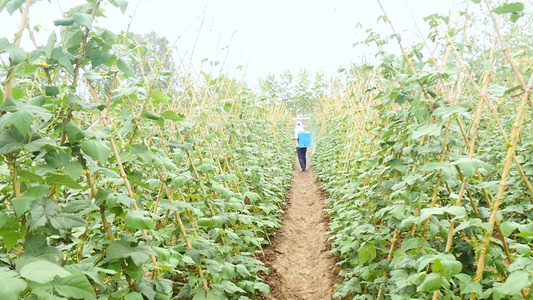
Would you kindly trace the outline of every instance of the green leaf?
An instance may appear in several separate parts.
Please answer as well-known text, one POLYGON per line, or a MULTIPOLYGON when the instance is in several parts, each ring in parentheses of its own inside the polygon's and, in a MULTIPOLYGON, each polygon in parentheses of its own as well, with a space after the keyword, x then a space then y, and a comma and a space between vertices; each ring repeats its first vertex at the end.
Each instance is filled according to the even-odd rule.
POLYGON ((64 185, 65 186, 74 189, 83 189, 83 186, 82 186, 72 178, 71 177, 66 175, 55 174, 47 177, 46 178, 46 182, 52 184, 64 185))
POLYGON ((124 0, 110 0, 110 4, 111 2, 115 7, 119 7, 122 13, 123 14, 124 14, 126 10, 128 5, 128 1, 124 0))
POLYGON ((158 255, 146 245, 132 247, 129 242, 123 240, 119 240, 111 243, 107 249, 106 257, 110 260, 117 259, 126 258, 130 257, 136 266, 142 266, 152 255, 154 256, 158 255))
POLYGON ((124 298, 124 300, 142 300, 144 299, 141 293, 135 292, 129 292, 124 298))
POLYGON ((147 110, 143 113, 143 117, 145 117, 152 120, 159 120, 160 118, 160 117, 151 112, 147 110))
POLYGON ((445 278, 450 279, 457 274, 461 273, 462 267, 462 263, 458 261, 452 260, 446 260, 444 259, 440 261, 441 267, 442 265, 443 274, 445 278))
POLYGON ((67 134, 68 139, 71 144, 73 144, 87 136, 79 127, 71 123, 68 123, 65 127, 65 131, 67 134))
POLYGON ((47 198, 42 197, 37 199, 34 203, 30 212, 31 217, 30 228, 34 229, 41 226, 45 226, 48 220, 54 217, 58 213, 59 209, 56 203, 52 200, 47 198))
POLYGON ((434 273, 430 273, 432 274, 427 275, 421 285, 418 286, 417 289, 418 292, 432 292, 441 288, 443 281, 440 275, 441 274, 434 273))
POLYGON ((376 256, 377 255, 375 247, 372 243, 367 242, 362 245, 362 246, 359 250, 358 255, 359 253, 359 264, 364 264, 365 262, 369 262, 373 260, 376 256))
POLYGON ((126 77, 134 77, 135 73, 129 62, 125 59, 123 58, 119 58, 116 63, 119 70, 123 72, 126 77))
POLYGON ((22 215, 30 210, 32 206, 36 199, 35 197, 29 196, 25 196, 21 197, 17 197, 12 199, 11 202, 15 211, 15 212, 18 217, 22 217, 22 215))
POLYGON ((131 229, 147 229, 152 230, 156 227, 155 226, 151 218, 149 217, 144 216, 143 212, 140 211, 130 210, 124 218, 124 222, 125 222, 127 227, 131 229))
POLYGON ((75 270, 70 270, 71 275, 63 278, 59 278, 54 281, 54 287, 57 292, 61 295, 70 299, 87 299, 94 298, 96 295, 89 281, 85 275, 79 271, 75 270))
POLYGON ((50 59, 52 55, 55 48, 55 44, 57 41, 57 37, 55 31, 53 31, 50 35, 47 41, 47 43, 44 50, 46 54, 46 58, 49 59, 50 59))
POLYGON ((520 12, 524 10, 524 4, 519 2, 515 2, 515 3, 502 4, 502 5, 498 7, 493 9, 492 11, 497 14, 504 14, 516 12, 520 12))
POLYGON ((85 26, 90 30, 92 29, 93 18, 92 17, 90 14, 82 13, 74 13, 73 16, 74 21, 80 25, 85 26))
POLYGON ((14 65, 17 65, 21 63, 26 59, 27 55, 27 53, 21 48, 16 45, 9 42, 7 38, 0 38, 0 53, 4 53, 5 52, 9 53, 11 60, 14 65))
POLYGON ((425 135, 432 136, 440 136, 442 127, 442 125, 437 123, 433 123, 435 124, 430 124, 421 126, 415 131, 411 134, 413 139, 417 139, 425 135))
POLYGON ((107 160, 111 152, 111 150, 106 144, 106 143, 100 140, 86 140, 88 141, 84 141, 81 148, 83 152, 84 152, 91 157, 96 160, 101 164, 102 164, 108 161, 107 160))
POLYGON ((154 103, 169 103, 172 101, 172 97, 171 97, 167 94, 162 92, 162 91, 157 90, 153 90, 151 94, 151 97, 154 101, 154 103))
POLYGON ((452 165, 457 165, 466 177, 470 177, 476 172, 480 169, 485 171, 490 172, 494 169, 491 165, 480 160, 475 158, 460 158, 452 163, 452 165))
POLYGON ((0 299, 5 300, 18 300, 21 293, 25 290, 27 285, 26 281, 20 278, 18 273, 14 271, 0 269, 0 299))
POLYGON ((56 96, 60 94, 60 91, 58 87, 56 86, 47 86, 45 89, 45 95, 48 96, 56 96))
POLYGON ((177 113, 171 110, 168 110, 164 112, 160 115, 165 119, 166 119, 178 122, 181 121, 185 120, 185 116, 181 114, 177 114, 177 113))
MULTIPOLYGON (((8 2, 4 4, 6 8, 10 15, 11 15, 16 11, 22 8, 22 4, 23 5, 25 1, 23 0, 12 0, 10 1, 6 1, 8 2)), ((3 8, 4 7, 0 6, 1 7, 3 8)), ((0 3, 1 5, 1 1, 0 3)))
MULTIPOLYGON (((52 54, 52 59, 54 59, 58 61, 60 65, 64 67, 69 73, 73 74, 74 72, 73 64, 68 53, 65 53, 60 47, 56 48, 52 54)), ((79 47, 79 42, 78 45, 79 47)))
POLYGON ((89 55, 91 62, 92 68, 95 68, 100 65, 105 63, 111 59, 112 57, 112 55, 107 52, 102 51, 98 50, 92 50, 89 55))
POLYGON ((261 282, 255 282, 254 285, 254 289, 260 291, 261 293, 266 294, 270 293, 270 289, 269 285, 261 282))
POLYGON ((51 225, 55 228, 61 230, 66 230, 71 229, 77 227, 83 227, 87 225, 86 221, 78 214, 60 213, 54 217, 50 220, 51 225))
POLYGON ((20 271, 20 275, 25 278, 42 284, 47 283, 53 280, 56 276, 61 277, 66 277, 72 274, 66 270, 62 267, 47 261, 41 260, 29 263, 23 266, 20 271))
POLYGON ((530 285, 529 274, 528 272, 522 270, 518 270, 511 273, 508 277, 504 284, 500 287, 498 289, 502 294, 507 295, 520 295, 523 288, 530 285))
POLYGON ((503 221, 500 225, 502 232, 503 235, 506 239, 515 229, 517 229, 519 225, 517 223, 509 221, 503 221))

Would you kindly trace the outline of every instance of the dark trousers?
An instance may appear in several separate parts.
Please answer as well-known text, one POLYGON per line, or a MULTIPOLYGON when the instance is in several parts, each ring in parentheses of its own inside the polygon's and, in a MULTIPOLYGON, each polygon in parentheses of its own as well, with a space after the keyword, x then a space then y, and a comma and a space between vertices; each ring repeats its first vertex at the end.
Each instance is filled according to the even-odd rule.
POLYGON ((306 154, 307 148, 304 148, 296 147, 296 150, 300 166, 301 166, 302 171, 306 171, 306 154))

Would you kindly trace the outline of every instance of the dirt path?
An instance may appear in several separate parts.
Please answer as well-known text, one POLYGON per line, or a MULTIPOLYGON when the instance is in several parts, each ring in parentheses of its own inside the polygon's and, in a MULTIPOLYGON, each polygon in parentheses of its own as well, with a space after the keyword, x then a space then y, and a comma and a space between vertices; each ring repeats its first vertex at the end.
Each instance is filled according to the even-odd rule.
POLYGON ((270 274, 266 280, 271 288, 271 295, 265 295, 263 299, 290 300, 313 300, 332 299, 333 285, 338 282, 338 272, 334 256, 329 252, 330 246, 327 240, 328 223, 324 199, 314 175, 312 167, 306 172, 301 172, 299 166, 295 168, 295 175, 289 195, 288 204, 285 208, 285 214, 281 229, 277 233, 270 246, 265 251, 264 262, 270 270, 270 274))

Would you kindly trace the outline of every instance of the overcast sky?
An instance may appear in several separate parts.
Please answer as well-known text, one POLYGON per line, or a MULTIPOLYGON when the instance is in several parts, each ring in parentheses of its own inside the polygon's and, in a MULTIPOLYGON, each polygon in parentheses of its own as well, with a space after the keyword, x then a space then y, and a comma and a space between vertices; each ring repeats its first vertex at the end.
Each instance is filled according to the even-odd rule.
MULTIPOLYGON (((167 37, 171 44, 176 42, 176 60, 183 59, 185 68, 192 64, 194 72, 218 70, 221 66, 228 74, 252 80, 272 74, 279 74, 286 70, 296 73, 303 69, 314 71, 320 70, 333 75, 339 68, 361 60, 362 55, 371 59, 374 52, 364 54, 365 46, 352 47, 354 43, 366 37, 365 29, 373 28, 384 36, 392 33, 389 27, 377 18, 383 14, 376 0, 270 0, 266 1, 250 0, 130 0, 127 12, 123 15, 115 8, 108 4, 103 4, 109 19, 100 19, 96 25, 116 31, 126 30, 131 21, 130 31, 142 34, 154 31, 159 35, 167 37), (215 68, 211 66, 212 61, 220 64, 215 68), (355 28, 359 22, 363 27, 355 28)), ((421 29, 428 29, 422 18, 434 13, 446 14, 465 1, 459 0, 380 0, 396 29, 406 39, 417 34, 414 25, 415 21, 421 29)), ((43 44, 53 28, 53 20, 61 18, 61 11, 66 11, 74 5, 86 2, 78 0, 54 0, 49 1, 37 1, 30 13, 30 25, 42 25, 41 32, 37 34, 43 44)), ((18 11, 11 16, 4 11, 0 16, 0 36, 12 39, 20 18, 18 11)))

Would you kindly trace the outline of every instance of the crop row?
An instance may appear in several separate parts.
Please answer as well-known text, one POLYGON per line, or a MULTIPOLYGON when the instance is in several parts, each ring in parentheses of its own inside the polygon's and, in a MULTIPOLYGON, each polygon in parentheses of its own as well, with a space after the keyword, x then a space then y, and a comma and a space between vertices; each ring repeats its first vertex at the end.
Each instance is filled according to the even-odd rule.
MULTIPOLYGON (((256 100, 248 88, 222 75, 199 74, 195 83, 178 69, 167 68, 168 53, 161 57, 153 57, 152 46, 126 33, 117 34, 94 26, 94 20, 104 13, 99 1, 88 1, 68 11, 64 19, 55 21, 59 34, 53 32, 45 44, 29 51, 22 48, 17 40, 0 39, 0 54, 10 62, 0 69, 3 78, 0 111, 0 196, 0 299, 249 299, 270 290, 261 277, 268 271, 256 256, 274 231, 280 226, 280 212, 292 173, 292 148, 286 135, 283 108, 275 109, 256 100)), ((13 13, 21 7, 23 23, 33 1, 3 1, 0 9, 13 13)), ((114 6, 124 8, 126 1, 108 1, 114 6)))

